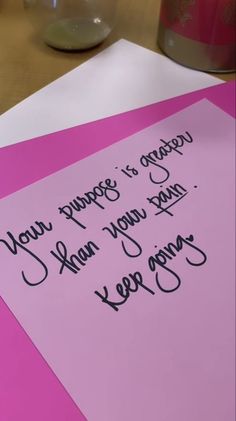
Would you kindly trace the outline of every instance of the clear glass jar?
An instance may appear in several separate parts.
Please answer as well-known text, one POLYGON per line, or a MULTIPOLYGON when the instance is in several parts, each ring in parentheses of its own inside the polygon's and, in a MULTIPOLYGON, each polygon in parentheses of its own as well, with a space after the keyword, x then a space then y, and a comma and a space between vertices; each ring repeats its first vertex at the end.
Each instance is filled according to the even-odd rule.
POLYGON ((116 4, 116 0, 24 0, 23 2, 30 19, 34 26, 41 34, 45 43, 54 48, 65 50, 81 50, 91 48, 102 42, 109 34, 113 28, 116 4))

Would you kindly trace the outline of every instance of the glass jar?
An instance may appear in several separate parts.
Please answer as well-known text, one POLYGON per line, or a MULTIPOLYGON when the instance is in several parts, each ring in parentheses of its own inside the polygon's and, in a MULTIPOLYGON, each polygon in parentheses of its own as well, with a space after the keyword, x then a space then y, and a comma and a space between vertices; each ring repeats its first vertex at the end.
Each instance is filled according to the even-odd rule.
POLYGON ((158 37, 158 42, 161 49, 171 58, 179 63, 198 70, 217 72, 230 72, 235 71, 236 65, 236 0, 162 0, 160 14, 158 37))
POLYGON ((24 6, 34 27, 40 32, 46 44, 57 49, 68 50, 81 50, 91 48, 102 42, 108 36, 112 29, 114 22, 116 0, 24 0, 24 6))

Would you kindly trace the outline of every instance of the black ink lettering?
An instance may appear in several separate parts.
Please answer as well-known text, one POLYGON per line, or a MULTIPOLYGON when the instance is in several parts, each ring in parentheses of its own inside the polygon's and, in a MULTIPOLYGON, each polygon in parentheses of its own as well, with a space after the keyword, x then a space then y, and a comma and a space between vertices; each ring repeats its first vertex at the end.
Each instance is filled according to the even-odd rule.
POLYGON ((117 239, 119 235, 124 237, 132 243, 135 247, 135 251, 130 251, 123 239, 121 242, 124 253, 129 257, 138 257, 142 252, 142 248, 138 242, 125 232, 131 227, 139 223, 143 220, 147 218, 147 212, 143 209, 140 210, 134 209, 128 212, 127 212, 121 217, 117 219, 116 224, 114 222, 110 222, 108 226, 102 228, 103 231, 108 231, 112 238, 117 239))
POLYGON ((167 152, 167 154, 171 153, 173 151, 181 155, 182 155, 182 152, 178 151, 175 144, 176 142, 178 146, 178 141, 176 139, 172 139, 172 140, 167 142, 162 139, 159 140, 163 143, 164 143, 166 152, 167 152))
POLYGON ((90 201, 86 200, 86 197, 82 198, 78 196, 70 202, 68 207, 70 207, 74 210, 78 212, 86 208, 86 207, 89 202, 90 201))
POLYGON ((97 291, 94 291, 95 294, 100 298, 101 298, 102 302, 109 305, 113 310, 117 311, 120 309, 117 307, 123 304, 127 301, 127 298, 125 298, 119 302, 113 302, 109 300, 108 299, 108 294, 109 296, 108 290, 106 286, 103 287, 104 293, 104 294, 101 293, 97 291))
POLYGON ((68 258, 67 246, 61 241, 56 242, 56 251, 52 250, 50 252, 61 264, 60 271, 59 269, 59 274, 62 274, 65 268, 71 271, 72 273, 77 274, 81 270, 81 266, 85 266, 88 259, 95 255, 99 248, 93 241, 90 241, 78 250, 76 254, 71 254, 68 258))
POLYGON ((102 198, 105 197, 108 201, 112 202, 118 200, 120 196, 120 194, 116 187, 117 187, 117 182, 110 179, 107 179, 98 183, 98 185, 94 186, 92 190, 87 192, 82 196, 76 196, 76 198, 72 200, 67 204, 58 208, 60 214, 62 214, 68 219, 74 222, 83 229, 86 229, 86 226, 76 219, 74 215, 74 211, 76 212, 80 212, 84 210, 89 206, 93 204, 103 210, 105 209, 105 206, 98 201, 98 198, 102 198))
POLYGON ((180 286, 181 285, 181 281, 178 275, 172 270, 166 266, 167 260, 166 254, 161 249, 159 252, 154 255, 156 256, 150 256, 148 262, 149 267, 152 272, 156 271, 155 277, 156 279, 156 283, 158 287, 162 292, 169 293, 176 291, 180 286), (163 286, 162 285, 159 279, 159 274, 156 270, 156 266, 160 266, 163 269, 171 274, 174 278, 177 284, 173 286, 168 288, 163 286))
POLYGON ((164 139, 160 139, 160 142, 165 146, 160 146, 159 148, 141 156, 140 160, 140 164, 144 167, 150 167, 150 165, 154 165, 166 173, 165 179, 161 180, 156 180, 152 173, 150 171, 149 176, 150 180, 155 184, 161 184, 168 180, 169 176, 169 171, 164 167, 160 165, 156 162, 161 161, 167 157, 170 153, 175 152, 181 155, 184 154, 180 151, 178 149, 183 147, 185 142, 188 143, 192 143, 193 139, 189 132, 186 131, 184 135, 178 135, 174 138, 169 141, 165 141, 164 139))
POLYGON ((158 215, 164 212, 171 216, 174 214, 170 212, 169 209, 182 199, 182 198, 186 196, 188 192, 187 191, 184 187, 177 183, 173 185, 171 185, 164 190, 162 190, 156 195, 149 198, 147 198, 148 202, 153 205, 158 209, 158 212, 154 215, 158 215), (178 198, 168 206, 162 206, 172 200, 174 198, 178 198))
POLYGON ((48 275, 48 269, 44 262, 34 253, 24 245, 27 244, 32 240, 38 240, 40 236, 42 236, 47 232, 52 231, 53 227, 50 222, 47 226, 42 222, 35 221, 35 226, 31 225, 29 229, 23 232, 18 235, 18 239, 9 231, 7 232, 8 240, 0 238, 0 243, 4 244, 11 254, 18 255, 20 250, 26 253, 30 256, 42 267, 43 271, 43 275, 41 279, 36 281, 29 280, 29 276, 26 276, 24 269, 20 272, 25 283, 30 286, 37 286, 44 282, 48 275), (10 239, 11 243, 8 242, 10 239))
POLYGON ((116 288, 117 293, 123 298, 122 300, 118 301, 111 301, 109 298, 109 294, 108 289, 105 285, 103 288, 103 294, 98 291, 94 291, 94 292, 102 301, 104 303, 111 307, 114 311, 119 311, 119 307, 125 303, 128 299, 130 297, 130 293, 134 293, 138 291, 139 287, 142 288, 148 292, 153 295, 156 293, 148 287, 143 283, 143 278, 140 272, 136 272, 132 274, 131 272, 128 276, 123 277, 121 283, 117 283, 116 288), (133 281, 133 288, 131 285, 131 281, 133 281))
MULTIPOLYGON (((149 178, 152 183, 157 184, 161 184, 167 181, 170 175, 169 171, 163 166, 156 163, 155 158, 152 158, 151 154, 150 152, 147 156, 143 155, 140 159, 140 164, 144 167, 146 168, 152 165, 159 169, 159 170, 166 175, 163 176, 165 177, 160 180, 156 180, 152 174, 152 172, 149 172, 149 178)), ((153 151, 153 153, 155 152, 157 151, 153 151)))
POLYGON ((132 176, 137 176, 138 174, 138 172, 136 168, 132 167, 129 166, 131 165, 126 165, 125 169, 121 169, 121 170, 127 177, 132 178, 134 177, 132 176))
POLYGON ((177 235, 175 243, 170 242, 164 248, 159 250, 154 256, 150 256, 148 260, 148 264, 149 268, 152 272, 156 272, 155 276, 157 285, 161 291, 166 292, 174 292, 179 288, 181 284, 181 280, 177 273, 175 272, 167 266, 168 261, 173 259, 183 248, 187 246, 193 249, 202 256, 202 260, 198 262, 193 262, 186 256, 186 260, 190 265, 195 266, 201 266, 206 262, 207 258, 206 254, 198 247, 194 243, 193 245, 194 237, 191 233, 189 236, 184 238, 180 235, 177 235), (176 286, 169 288, 163 286, 163 282, 160 281, 159 273, 156 269, 158 265, 160 267, 171 274, 175 278, 176 286))
POLYGON ((58 208, 60 214, 64 214, 66 218, 71 220, 77 224, 83 229, 86 229, 86 226, 73 217, 73 210, 71 206, 67 205, 58 208))
POLYGON ((185 134, 186 132, 187 137, 184 135, 178 135, 177 137, 181 138, 181 140, 183 139, 184 141, 188 143, 192 143, 193 141, 193 139, 189 132, 186 131, 185 134))
POLYGON ((65 245, 62 241, 58 241, 56 244, 56 249, 57 253, 52 250, 50 252, 54 257, 60 261, 62 265, 59 272, 61 275, 65 267, 72 271, 73 273, 77 274, 78 270, 80 270, 74 263, 73 261, 69 261, 67 258, 67 249, 65 245))
POLYGON ((194 237, 193 235, 189 235, 191 236, 185 238, 183 241, 186 244, 190 247, 197 251, 198 252, 202 255, 203 260, 199 262, 193 262, 188 258, 186 256, 186 260, 190 265, 195 266, 200 266, 204 264, 207 260, 207 257, 205 253, 198 247, 193 244, 189 244, 192 243, 194 241, 194 237))

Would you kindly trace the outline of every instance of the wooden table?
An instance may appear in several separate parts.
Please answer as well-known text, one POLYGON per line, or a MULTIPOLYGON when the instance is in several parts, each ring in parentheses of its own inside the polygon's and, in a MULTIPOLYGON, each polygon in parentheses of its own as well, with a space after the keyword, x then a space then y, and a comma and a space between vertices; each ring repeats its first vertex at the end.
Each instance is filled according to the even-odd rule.
MULTIPOLYGON (((123 38, 136 43, 152 50, 160 52, 156 42, 157 34, 158 17, 160 0, 118 0, 117 21, 116 25, 113 31, 103 44, 91 50, 83 52, 69 53, 57 51, 45 45, 40 38, 34 36, 34 30, 28 21, 23 8, 23 2, 20 0, 0 0, 0 114, 4 112, 25 98, 62 75, 76 67, 117 40, 123 38)), ((218 74, 215 75, 225 80, 231 80, 235 78, 235 73, 229 74, 218 74)))

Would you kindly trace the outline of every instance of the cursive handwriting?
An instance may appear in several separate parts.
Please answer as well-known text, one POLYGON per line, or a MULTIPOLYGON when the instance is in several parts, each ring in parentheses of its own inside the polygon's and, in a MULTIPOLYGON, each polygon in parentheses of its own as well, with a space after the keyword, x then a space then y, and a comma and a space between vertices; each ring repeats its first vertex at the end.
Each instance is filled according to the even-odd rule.
POLYGON ((109 226, 102 228, 103 231, 107 231, 112 237, 112 238, 116 239, 120 236, 128 241, 129 246, 131 242, 135 249, 131 251, 129 247, 125 242, 123 238, 121 242, 124 253, 129 257, 138 257, 142 252, 142 248, 140 244, 129 235, 126 231, 131 227, 133 227, 138 224, 143 220, 147 218, 147 212, 143 209, 139 210, 135 209, 132 209, 117 219, 116 223, 110 222, 109 226))
MULTIPOLYGON (((155 272, 155 283, 159 290, 166 293, 173 293, 181 286, 181 278, 175 271, 168 266, 168 263, 176 257, 178 253, 183 250, 187 252, 190 250, 193 251, 194 259, 189 257, 188 252, 185 259, 188 264, 195 267, 204 265, 207 260, 207 257, 204 251, 194 244, 194 237, 191 233, 187 238, 180 235, 177 235, 175 242, 170 242, 156 253, 148 257, 148 266, 151 272, 155 272)), ((106 304, 115 311, 118 312, 120 307, 125 304, 131 295, 131 293, 136 293, 140 287, 152 295, 155 295, 155 291, 145 285, 143 281, 143 275, 138 271, 123 277, 121 282, 117 283, 115 288, 119 299, 116 300, 110 297, 110 293, 107 286, 104 286, 102 292, 96 291, 93 292, 101 299, 102 303, 106 304)))
POLYGON ((136 271, 135 273, 129 273, 129 275, 123 277, 121 282, 116 284, 116 291, 119 297, 123 298, 119 301, 112 301, 109 297, 109 292, 106 286, 103 287, 103 293, 96 291, 94 292, 102 301, 104 303, 111 307, 114 311, 119 311, 119 306, 120 306, 126 303, 132 293, 136 293, 140 288, 142 288, 149 293, 153 295, 156 293, 148 287, 143 283, 143 278, 140 272, 136 271))
POLYGON ((191 233, 188 237, 184 237, 178 234, 174 243, 171 242, 157 252, 154 256, 150 256, 148 260, 148 265, 150 270, 155 273, 156 284, 161 291, 168 293, 176 291, 181 285, 181 280, 178 274, 172 269, 168 266, 168 262, 175 258, 180 251, 185 250, 194 250, 198 261, 192 261, 190 257, 185 257, 188 264, 192 266, 201 266, 206 262, 207 258, 206 254, 198 247, 194 243, 194 237, 191 233), (166 280, 165 278, 160 280, 159 268, 163 269, 167 273, 171 275, 171 281, 173 281, 173 285, 169 286, 170 279, 166 280), (166 284, 166 286, 163 285, 166 284))
POLYGON ((192 143, 193 139, 189 132, 186 131, 184 135, 178 135, 174 138, 169 141, 164 141, 166 140, 160 139, 160 140, 163 145, 156 149, 145 154, 140 157, 140 164, 144 167, 148 168, 154 166, 158 171, 158 180, 156 175, 157 171, 156 171, 154 176, 151 170, 149 173, 149 177, 151 182, 155 184, 162 184, 168 180, 170 175, 169 170, 162 165, 160 165, 160 161, 163 161, 167 156, 173 152, 183 155, 183 153, 179 150, 183 147, 185 143, 192 143))
POLYGON ((173 216, 173 212, 172 214, 169 209, 173 206, 188 194, 187 190, 181 185, 177 183, 173 184, 175 185, 171 185, 163 190, 160 191, 157 195, 147 198, 147 199, 150 204, 155 206, 158 210, 159 211, 154 214, 158 215, 164 212, 171 216, 173 216), (164 205, 167 204, 167 206, 164 205), (174 201, 172 200, 175 199, 174 201))
POLYGON ((74 214, 82 211, 92 204, 98 207, 104 211, 105 207, 100 200, 102 197, 111 202, 113 202, 119 199, 120 195, 119 191, 117 189, 117 183, 115 180, 107 179, 98 183, 98 185, 94 186, 91 191, 84 193, 83 196, 77 196, 71 201, 67 204, 63 206, 58 208, 60 214, 64 215, 67 219, 71 220, 78 225, 81 229, 86 229, 86 226, 82 222, 75 218, 74 214))
POLYGON ((61 241, 56 242, 56 251, 52 250, 50 252, 61 264, 59 274, 62 274, 65 268, 66 268, 75 274, 77 274, 90 258, 94 256, 96 252, 99 248, 93 241, 89 241, 82 247, 77 250, 76 254, 71 254, 69 257, 66 245, 61 241))
POLYGON ((6 247, 11 254, 16 255, 21 251, 26 253, 39 263, 43 270, 43 275, 41 279, 36 281, 30 280, 25 274, 25 273, 22 269, 21 273, 22 277, 25 283, 31 286, 36 286, 44 282, 48 275, 48 271, 47 267, 43 261, 34 253, 25 246, 32 240, 36 241, 47 232, 52 231, 53 227, 51 223, 48 223, 48 225, 41 221, 35 221, 35 226, 31 225, 27 230, 17 235, 15 235, 9 231, 6 233, 8 237, 7 239, 0 238, 0 242, 6 247))

